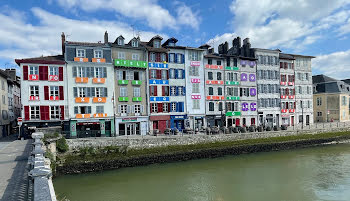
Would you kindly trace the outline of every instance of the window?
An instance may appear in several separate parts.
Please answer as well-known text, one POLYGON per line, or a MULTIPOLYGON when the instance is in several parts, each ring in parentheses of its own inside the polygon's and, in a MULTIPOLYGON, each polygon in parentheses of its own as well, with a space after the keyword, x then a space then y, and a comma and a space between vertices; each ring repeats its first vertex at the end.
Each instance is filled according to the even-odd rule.
POLYGON ((154 48, 160 48, 160 41, 156 40, 154 42, 154 48))
POLYGON ((138 41, 136 40, 132 40, 132 47, 138 47, 138 41))
POLYGON ((163 96, 169 96, 169 86, 162 86, 162 89, 164 93, 163 92, 163 96))
POLYGON ((189 51, 189 60, 192 61, 199 61, 199 52, 195 51, 189 51))
POLYGON ((118 52, 118 59, 125 59, 125 52, 118 52))
POLYGON ((208 80, 213 80, 213 72, 208 72, 208 80))
POLYGON ((39 86, 30 86, 30 96, 39 96, 39 86))
POLYGON ((157 103, 153 103, 151 104, 152 108, 152 112, 151 110, 152 113, 157 113, 158 111, 158 104, 157 103))
POLYGON ((59 75, 59 71, 58 67, 54 67, 50 66, 49 69, 49 75, 59 75))
POLYGON ((120 90, 120 97, 127 97, 127 88, 125 87, 121 87, 120 90))
POLYGON ((170 88, 171 92, 170 90, 171 94, 171 96, 175 96, 176 94, 176 87, 175 86, 171 86, 170 88))
POLYGON ((40 111, 39 106, 31 106, 30 109, 30 116, 31 114, 30 119, 33 120, 39 120, 40 118, 40 111))
POLYGON ((87 77, 86 67, 84 67, 78 66, 77 69, 77 77, 87 77))
POLYGON ((60 119, 60 110, 59 106, 51 106, 50 109, 50 115, 51 119, 60 119))
POLYGON ((208 59, 208 64, 211 65, 212 63, 212 59, 208 59))
POLYGON ((134 113, 136 114, 140 114, 141 112, 141 105, 134 105, 134 113))
POLYGON ((30 66, 29 69, 29 74, 32 75, 38 75, 39 74, 38 71, 38 66, 30 66))
POLYGON ((200 109, 200 100, 198 99, 192 99, 193 101, 193 109, 200 109))
POLYGON ((218 87, 218 95, 222 95, 222 88, 220 87, 218 87))
POLYGON ((316 102, 317 106, 318 106, 322 105, 322 97, 317 97, 316 102))
POLYGON ((192 83, 192 92, 195 93, 200 93, 199 87, 199 83, 192 83))
POLYGON ((103 67, 95 67, 95 77, 98 78, 102 78, 103 76, 103 69, 104 71, 103 67))
POLYGON ((157 96, 157 86, 150 86, 150 95, 153 96, 157 96))
POLYGON ((104 113, 104 106, 96 106, 96 113, 104 113))
POLYGON ((183 60, 183 54, 178 54, 177 57, 177 63, 183 63, 185 62, 181 60, 183 60))
POLYGON ((214 95, 213 91, 213 87, 209 87, 209 95, 214 95))
POLYGON ((162 62, 166 61, 166 55, 167 54, 163 53, 161 55, 161 60, 162 62))
POLYGON ((136 87, 133 89, 133 93, 134 97, 141 97, 140 90, 140 88, 138 87, 136 87))
POLYGON ((177 78, 179 79, 183 79, 183 70, 179 69, 178 70, 177 78))
POLYGON ((85 50, 83 49, 77 49, 77 57, 83 57, 84 59, 85 55, 85 50))
POLYGON ((317 112, 317 116, 320 117, 322 116, 322 112, 317 112))
POLYGON ((178 95, 181 96, 183 95, 183 87, 178 87, 178 95))
POLYGON ((199 68, 195 66, 190 66, 190 70, 189 74, 192 76, 199 76, 199 68))
POLYGON ((219 102, 219 111, 223 111, 223 102, 219 102))
POLYGON ((217 80, 222 80, 222 73, 221 72, 217 72, 217 80))
POLYGON ((138 62, 139 58, 139 54, 137 54, 133 53, 132 56, 132 60, 137 60, 138 62))
POLYGON ((156 57, 155 53, 151 53, 150 56, 150 61, 155 62, 156 58, 156 57))
POLYGON ((342 96, 342 106, 346 106, 347 101, 347 97, 346 96, 342 96))
POLYGON ((153 69, 151 69, 150 72, 150 79, 156 79, 157 77, 157 72, 156 74, 157 71, 153 69))
POLYGON ((120 105, 120 113, 122 114, 126 114, 127 112, 127 106, 129 105, 120 105))
POLYGON ((94 58, 102 58, 102 50, 95 50, 94 53, 94 58))
POLYGON ((170 104, 166 103, 163 103, 163 112, 169 112, 169 110, 168 105, 170 104))
POLYGON ((307 73, 305 73, 305 78, 308 82, 309 78, 309 74, 307 73))
POLYGON ((221 60, 217 60, 217 65, 221 65, 221 60))
POLYGON ((57 86, 50 86, 50 96, 57 96, 58 98, 59 94, 59 87, 57 86))
POLYGON ((298 88, 299 94, 302 94, 302 87, 300 85, 298 88))
POLYGON ((174 63, 175 63, 175 54, 174 53, 170 53, 169 56, 169 62, 174 63))
POLYGON ((118 38, 117 42, 119 46, 120 45, 124 45, 124 40, 122 38, 118 38))
POLYGON ((167 70, 162 70, 161 73, 161 79, 163 80, 167 80, 168 79, 168 75, 166 74, 168 74, 167 70))
POLYGON ((142 75, 143 75, 141 71, 140 72, 138 71, 134 71, 134 80, 142 80, 142 75))
POLYGON ((134 80, 134 75, 133 71, 126 71, 126 79, 129 80, 134 80))
POLYGON ((5 104, 6 104, 6 100, 5 95, 2 95, 2 103, 5 104))
POLYGON ((213 102, 209 102, 209 111, 214 111, 214 103, 213 102))
POLYGON ((171 103, 171 111, 176 111, 176 103, 171 103))
POLYGON ((104 96, 103 91, 105 88, 100 87, 96 87, 95 92, 95 93, 96 94, 92 95, 93 97, 95 95, 95 97, 107 97, 105 96, 104 96))

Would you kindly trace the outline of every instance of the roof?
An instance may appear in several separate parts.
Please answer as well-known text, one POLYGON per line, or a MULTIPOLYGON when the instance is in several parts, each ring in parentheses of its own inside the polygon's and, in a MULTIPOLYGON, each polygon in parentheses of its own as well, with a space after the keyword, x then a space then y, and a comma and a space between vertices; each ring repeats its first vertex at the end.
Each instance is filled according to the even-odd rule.
POLYGON ((158 35, 155 36, 150 39, 151 40, 146 43, 150 46, 151 46, 153 41, 153 40, 157 39, 162 40, 164 39, 160 36, 158 35))
POLYGON ((202 48, 207 49, 211 47, 211 46, 207 44, 204 44, 198 47, 201 49, 204 49, 202 48))
POLYGON ((331 82, 338 81, 337 79, 332 78, 322 74, 321 75, 317 75, 313 76, 312 77, 313 84, 323 83, 327 82, 331 82))
POLYGON ((170 38, 164 42, 162 46, 168 46, 169 42, 173 41, 175 43, 179 41, 175 38, 173 37, 170 38))
POLYGON ((153 52, 158 52, 165 53, 169 51, 168 49, 161 46, 160 48, 154 48, 152 44, 152 46, 148 45, 149 42, 141 42, 141 46, 142 44, 148 51, 153 52))
POLYGON ((206 58, 213 58, 220 59, 224 59, 224 58, 218 55, 214 54, 208 54, 203 56, 206 58))
POLYGON ((345 80, 340 80, 348 84, 350 84, 350 79, 343 79, 345 80))
POLYGON ((83 42, 70 41, 66 41, 66 45, 71 45, 86 46, 104 46, 107 44, 103 43, 99 42, 99 43, 83 42))
POLYGON ((279 56, 280 59, 292 60, 296 60, 295 59, 292 55, 288 54, 280 53, 279 56))
POLYGON ((317 58, 314 56, 303 55, 293 54, 287 54, 292 56, 295 57, 299 57, 312 58, 317 58))
POLYGON ((281 50, 277 49, 273 50, 271 49, 257 48, 251 48, 254 50, 266 51, 271 52, 281 52, 281 50))
POLYGON ((0 69, 0 76, 2 76, 4 78, 8 79, 9 77, 9 76, 4 70, 0 69))
POLYGON ((44 56, 32 58, 20 59, 15 59, 15 61, 19 66, 22 63, 26 63, 43 64, 65 64, 64 58, 63 55, 55 55, 53 56, 44 56))

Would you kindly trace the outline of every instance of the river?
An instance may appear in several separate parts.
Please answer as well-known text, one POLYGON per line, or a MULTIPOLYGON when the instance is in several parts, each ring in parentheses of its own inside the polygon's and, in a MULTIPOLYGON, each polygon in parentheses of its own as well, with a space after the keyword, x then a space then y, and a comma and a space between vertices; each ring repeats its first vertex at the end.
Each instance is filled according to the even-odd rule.
POLYGON ((159 164, 147 166, 76 175, 65 175, 54 179, 54 185, 57 197, 61 198, 65 197, 71 201, 229 201, 233 200, 256 201, 272 201, 276 200, 294 201, 329 200, 350 201, 350 144, 339 144, 326 146, 284 151, 263 153, 249 154, 212 159, 207 159, 165 164, 159 164))

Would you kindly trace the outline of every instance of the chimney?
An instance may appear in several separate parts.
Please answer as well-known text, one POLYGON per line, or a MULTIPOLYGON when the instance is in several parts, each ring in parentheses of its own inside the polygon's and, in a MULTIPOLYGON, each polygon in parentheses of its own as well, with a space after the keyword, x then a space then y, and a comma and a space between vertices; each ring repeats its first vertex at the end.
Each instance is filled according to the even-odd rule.
POLYGON ((62 54, 64 57, 65 53, 65 44, 66 40, 64 32, 63 31, 61 35, 62 49, 62 54))
POLYGON ((245 38, 243 41, 243 45, 247 45, 251 43, 250 42, 249 38, 245 38))
POLYGON ((224 44, 224 49, 223 47, 225 54, 228 52, 229 46, 227 40, 224 44))
POLYGON ((16 81, 16 69, 5 69, 6 73, 8 74, 12 81, 16 81))
POLYGON ((104 42, 105 44, 108 43, 108 35, 107 31, 105 31, 104 38, 104 42))

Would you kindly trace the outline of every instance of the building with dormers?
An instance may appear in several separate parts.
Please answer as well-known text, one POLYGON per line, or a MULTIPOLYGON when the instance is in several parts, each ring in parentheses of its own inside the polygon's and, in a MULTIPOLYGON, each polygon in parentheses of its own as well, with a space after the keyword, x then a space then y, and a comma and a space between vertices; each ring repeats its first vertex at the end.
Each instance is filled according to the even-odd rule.
POLYGON ((111 50, 110 46, 106 40, 104 43, 98 42, 99 43, 81 42, 65 41, 65 35, 62 33, 62 44, 64 52, 64 56, 67 66, 67 90, 72 93, 68 93, 68 106, 70 126, 70 137, 109 136, 115 136, 114 119, 114 107, 113 98, 115 81, 114 83, 114 67, 112 63, 111 50))
POLYGON ((185 127, 185 122, 187 118, 186 107, 186 78, 185 57, 185 53, 186 47, 177 45, 178 40, 174 37, 170 38, 161 45, 169 50, 168 54, 169 88, 169 99, 170 105, 169 109, 170 115, 170 129, 177 129, 181 132, 185 127))
MULTIPOLYGON (((111 47, 115 74, 115 91, 114 95, 115 99, 115 123, 116 135, 146 135, 149 130, 148 106, 147 93, 147 80, 148 70, 147 53, 145 47, 141 43, 139 37, 134 37, 126 44, 123 36, 119 36, 113 43, 109 43, 111 47)), ((104 40, 108 42, 108 35, 106 31, 104 40)))

